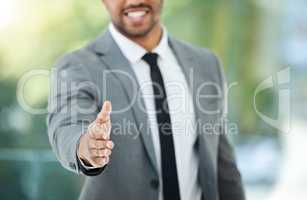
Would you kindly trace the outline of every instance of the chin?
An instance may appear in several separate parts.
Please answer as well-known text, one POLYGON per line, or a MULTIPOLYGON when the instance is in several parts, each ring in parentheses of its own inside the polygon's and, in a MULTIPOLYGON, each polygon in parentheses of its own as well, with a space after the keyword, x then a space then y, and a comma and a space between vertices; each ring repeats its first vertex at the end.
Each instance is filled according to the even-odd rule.
POLYGON ((148 35, 153 28, 154 27, 128 27, 130 28, 125 28, 121 29, 121 32, 125 35, 129 37, 143 37, 147 35, 148 35))
POLYGON ((128 31, 128 33, 127 34, 133 37, 144 37, 145 36, 149 33, 151 29, 147 29, 143 30, 138 30, 128 31))

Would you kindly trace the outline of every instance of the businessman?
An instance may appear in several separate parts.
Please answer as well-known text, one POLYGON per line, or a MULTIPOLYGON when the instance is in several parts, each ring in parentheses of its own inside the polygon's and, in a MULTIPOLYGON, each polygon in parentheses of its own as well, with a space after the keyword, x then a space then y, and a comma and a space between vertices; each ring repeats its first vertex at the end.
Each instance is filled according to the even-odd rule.
POLYGON ((49 101, 48 132, 51 145, 60 163, 66 168, 76 173, 85 175, 86 179, 80 196, 81 200, 146 200, 245 200, 240 174, 237 168, 232 149, 227 140, 225 124, 225 84, 221 67, 216 56, 207 49, 194 47, 171 37, 160 20, 164 0, 102 0, 110 16, 111 21, 106 32, 84 48, 68 54, 58 61, 52 77, 52 90, 49 101))

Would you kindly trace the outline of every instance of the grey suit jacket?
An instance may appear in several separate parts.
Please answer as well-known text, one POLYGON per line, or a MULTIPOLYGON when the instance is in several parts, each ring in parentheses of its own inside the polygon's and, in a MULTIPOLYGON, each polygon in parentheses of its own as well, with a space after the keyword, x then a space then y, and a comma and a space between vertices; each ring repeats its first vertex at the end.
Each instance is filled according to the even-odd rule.
MULTIPOLYGON (((130 200, 158 200, 159 181, 156 161, 153 144, 142 97, 139 86, 136 81, 136 77, 128 61, 123 55, 108 31, 84 48, 66 55, 57 63, 53 72, 52 89, 49 100, 48 133, 51 145, 60 163, 67 169, 77 173, 87 175, 80 197, 83 200, 119 200, 123 199, 130 200), (109 164, 103 168, 94 170, 85 170, 76 157, 76 151, 81 134, 85 133, 88 125, 94 120, 105 99, 112 102, 113 111, 111 115, 112 126, 111 137, 115 145, 109 164)), ((200 160, 199 173, 199 180, 203 193, 203 200, 245 200, 240 174, 236 165, 232 149, 227 140, 223 126, 224 100, 223 90, 225 82, 221 68, 216 56, 206 49, 194 47, 170 37, 169 42, 186 76, 194 101, 196 117, 198 138, 194 148, 197 152, 200 160)))

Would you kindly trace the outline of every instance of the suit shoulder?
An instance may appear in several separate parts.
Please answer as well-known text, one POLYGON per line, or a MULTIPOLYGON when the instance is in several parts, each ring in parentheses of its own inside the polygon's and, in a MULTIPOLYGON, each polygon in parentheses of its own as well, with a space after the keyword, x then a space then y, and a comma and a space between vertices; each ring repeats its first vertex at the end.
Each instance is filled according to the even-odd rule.
POLYGON ((190 57, 192 57, 194 61, 198 63, 202 66, 203 66, 209 70, 214 73, 214 72, 223 73, 222 65, 218 56, 211 50, 207 48, 201 47, 182 41, 172 38, 173 41, 172 42, 186 54, 190 55, 190 57))
POLYGON ((183 41, 175 40, 177 39, 172 39, 174 44, 177 45, 177 49, 181 49, 184 53, 189 55, 190 58, 191 56, 193 60, 200 69, 207 74, 212 74, 211 78, 215 78, 220 81, 223 82, 225 81, 224 75, 224 71, 222 65, 222 64, 218 56, 212 51, 207 48, 199 47, 183 41))
POLYGON ((179 45, 187 52, 188 52, 193 55, 199 58, 207 59, 205 60, 208 61, 208 59, 217 59, 217 57, 215 53, 211 50, 207 48, 194 45, 193 45, 190 43, 180 40, 179 40, 172 38, 173 41, 179 45))
POLYGON ((58 58, 55 65, 56 68, 60 67, 64 67, 69 65, 72 66, 81 66, 88 62, 86 61, 94 56, 87 46, 86 47, 80 48, 80 49, 69 52, 58 58))

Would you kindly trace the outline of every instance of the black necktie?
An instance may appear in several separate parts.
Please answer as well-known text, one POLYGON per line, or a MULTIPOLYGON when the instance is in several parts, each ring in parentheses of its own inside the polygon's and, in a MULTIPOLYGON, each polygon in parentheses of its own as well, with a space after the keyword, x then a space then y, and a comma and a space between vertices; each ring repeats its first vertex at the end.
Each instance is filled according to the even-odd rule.
POLYGON ((154 53, 148 53, 143 56, 143 60, 147 62, 150 66, 150 73, 152 81, 155 102, 156 110, 156 114, 159 132, 160 143, 161 151, 161 162, 163 185, 163 192, 164 200, 180 200, 179 186, 178 182, 176 162, 175 155, 173 138, 170 118, 166 92, 162 76, 159 68, 157 62, 158 55, 154 53))

